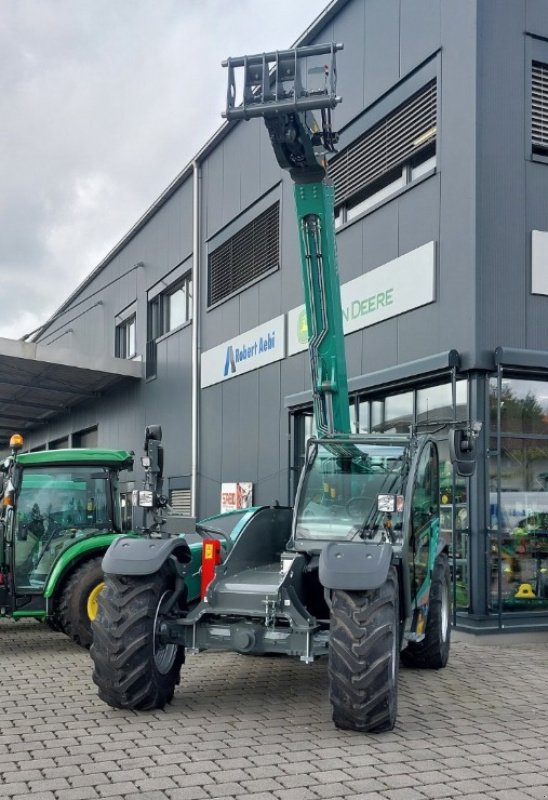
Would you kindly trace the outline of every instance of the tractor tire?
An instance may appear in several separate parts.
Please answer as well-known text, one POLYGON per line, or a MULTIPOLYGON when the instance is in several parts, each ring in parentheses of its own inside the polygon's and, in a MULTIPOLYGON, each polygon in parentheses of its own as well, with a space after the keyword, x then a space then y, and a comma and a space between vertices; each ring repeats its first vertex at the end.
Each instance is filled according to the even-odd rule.
POLYGON ((434 566, 431 585, 429 609, 426 625, 425 638, 420 642, 410 642, 401 654, 402 663, 407 667, 433 669, 439 669, 445 667, 448 661, 450 646, 451 625, 450 614, 451 601, 450 588, 450 574, 448 556, 444 552, 438 556, 434 566))
POLYGON ((101 556, 89 560, 76 569, 69 578, 63 590, 58 609, 59 629, 64 631, 73 641, 88 649, 92 642, 92 636, 91 623, 97 611, 97 598, 103 587, 104 581, 101 556))
POLYGON ((184 662, 184 648, 171 644, 163 645, 157 641, 156 631, 161 615, 161 608, 170 595, 170 575, 164 566, 157 574, 142 576, 127 576, 105 575, 105 587, 100 596, 98 614, 92 624, 93 642, 90 653, 94 663, 93 680, 98 688, 98 696, 113 708, 142 710, 161 709, 172 700, 175 688, 179 683, 181 666, 184 662))
POLYGON ((50 616, 44 618, 44 623, 51 631, 66 634, 66 632, 63 627, 60 615, 58 608, 56 608, 50 616))
POLYGON ((329 651, 329 690, 333 721, 337 728, 363 732, 379 732, 391 730, 394 726, 397 714, 397 702, 400 638, 399 590, 396 567, 391 567, 386 582, 378 589, 367 591, 334 591, 332 595, 331 624, 329 651))

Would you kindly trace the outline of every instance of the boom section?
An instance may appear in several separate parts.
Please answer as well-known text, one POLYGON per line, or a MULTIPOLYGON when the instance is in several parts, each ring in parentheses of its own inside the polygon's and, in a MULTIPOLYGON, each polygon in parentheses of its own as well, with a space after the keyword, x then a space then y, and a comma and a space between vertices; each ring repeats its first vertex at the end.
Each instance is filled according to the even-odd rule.
POLYGON ((333 152, 338 137, 332 130, 331 111, 341 100, 336 94, 336 71, 335 54, 343 45, 333 43, 238 58, 230 58, 222 64, 228 68, 227 108, 224 115, 229 121, 263 116, 279 166, 290 172, 293 182, 306 313, 306 322, 316 428, 319 437, 350 434, 349 400, 334 220, 334 191, 326 176, 326 152, 333 152), (243 97, 241 105, 237 105, 235 69, 243 67, 243 97), (313 111, 320 111, 320 122, 313 116, 313 111), (302 80, 305 64, 307 69, 307 81, 302 80))

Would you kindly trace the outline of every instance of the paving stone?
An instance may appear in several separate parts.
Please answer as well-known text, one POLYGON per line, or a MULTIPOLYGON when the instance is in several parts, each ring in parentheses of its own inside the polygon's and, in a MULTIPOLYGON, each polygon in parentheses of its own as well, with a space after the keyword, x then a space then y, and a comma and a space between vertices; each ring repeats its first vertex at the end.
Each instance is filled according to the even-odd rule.
POLYGON ((253 659, 229 653, 208 653, 197 659, 189 658, 172 703, 163 711, 141 713, 108 708, 98 698, 91 677, 90 654, 39 625, 1 621, 3 716, 0 738, 0 800, 243 800, 548 800, 546 744, 548 740, 548 670, 546 642, 525 647, 454 642, 448 668, 440 671, 401 670, 399 688, 399 716, 395 730, 381 735, 367 735, 335 730, 330 717, 325 660, 306 666, 293 659, 253 659))

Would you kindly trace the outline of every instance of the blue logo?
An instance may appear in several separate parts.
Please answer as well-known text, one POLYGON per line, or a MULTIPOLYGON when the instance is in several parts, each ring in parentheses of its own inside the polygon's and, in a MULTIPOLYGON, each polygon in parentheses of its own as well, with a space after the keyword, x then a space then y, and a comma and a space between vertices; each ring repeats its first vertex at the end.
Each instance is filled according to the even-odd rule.
POLYGON ((231 345, 227 347, 227 349, 224 370, 224 377, 228 377, 229 371, 234 374, 236 371, 236 363, 234 355, 233 347, 231 345))

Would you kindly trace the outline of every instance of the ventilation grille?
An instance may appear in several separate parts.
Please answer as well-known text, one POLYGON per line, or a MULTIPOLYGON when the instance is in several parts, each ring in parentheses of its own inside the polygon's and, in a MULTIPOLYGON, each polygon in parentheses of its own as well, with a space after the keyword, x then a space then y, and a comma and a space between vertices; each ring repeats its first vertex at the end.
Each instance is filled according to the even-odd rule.
POLYGON ((419 92, 332 159, 329 164, 329 174, 334 183, 336 205, 346 202, 350 198, 363 192, 369 186, 428 147, 432 147, 436 139, 437 107, 436 81, 434 80, 419 92))
POLYGON ((183 516, 191 516, 191 489, 175 489, 170 491, 170 505, 172 508, 172 514, 183 516))
POLYGON ((548 65, 537 62, 533 62, 532 67, 532 144, 533 152, 548 155, 548 65))
POLYGON ((227 297, 262 275, 277 267, 279 263, 279 201, 270 207, 209 255, 209 291, 208 304, 211 305, 227 297))

